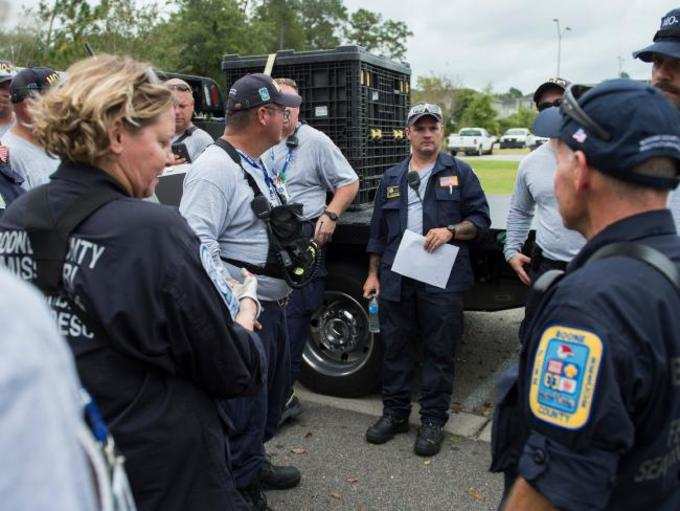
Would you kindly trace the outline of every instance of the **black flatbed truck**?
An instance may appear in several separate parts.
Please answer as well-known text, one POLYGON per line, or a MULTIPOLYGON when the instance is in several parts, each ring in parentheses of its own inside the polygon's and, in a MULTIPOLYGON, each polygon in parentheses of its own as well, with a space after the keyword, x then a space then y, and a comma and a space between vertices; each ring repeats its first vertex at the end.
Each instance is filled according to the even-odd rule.
MULTIPOLYGON (((328 276, 323 305, 315 313, 310 327, 313 341, 305 348, 300 379, 305 386, 316 392, 345 397, 356 397, 374 392, 379 382, 381 351, 379 337, 368 331, 367 301, 361 295, 368 265, 368 256, 365 251, 368 240, 373 203, 353 204, 341 218, 329 247, 327 260, 328 276)), ((491 229, 479 239, 470 243, 471 260, 475 277, 475 286, 464 295, 465 310, 482 311, 495 311, 524 306, 526 289, 505 262, 502 250, 505 237, 505 224, 510 198, 506 196, 488 196, 492 219, 491 229)), ((216 138, 224 131, 224 100, 219 88, 211 78, 173 73, 160 73, 164 78, 180 77, 192 86, 196 104, 194 123, 216 138)), ((168 169, 161 178, 156 193, 160 203, 178 206, 181 198, 183 177, 189 166, 168 169)), ((366 177, 358 172, 362 180, 366 177)), ((252 57, 259 60, 266 57, 252 57)))

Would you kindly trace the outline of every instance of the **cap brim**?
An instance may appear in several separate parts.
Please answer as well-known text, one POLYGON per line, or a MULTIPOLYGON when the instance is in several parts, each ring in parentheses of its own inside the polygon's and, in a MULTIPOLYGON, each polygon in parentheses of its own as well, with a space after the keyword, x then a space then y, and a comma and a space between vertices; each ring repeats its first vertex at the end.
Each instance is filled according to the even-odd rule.
POLYGON ((277 97, 272 100, 272 102, 280 106, 291 108, 296 108, 300 106, 302 102, 302 97, 296 94, 280 93, 277 97))
POLYGON ((422 118, 426 117, 430 117, 434 118, 437 122, 442 122, 442 117, 438 115, 431 112, 423 112, 418 114, 414 115, 407 120, 407 126, 411 126, 412 125, 422 118))
POLYGON ((561 90, 565 92, 565 88, 558 84, 554 82, 545 82, 539 86, 534 93, 533 98, 533 102, 537 105, 538 100, 543 93, 547 90, 552 88, 561 90))
POLYGON ((560 129, 563 119, 559 107, 553 106, 540 112, 533 123, 531 130, 536 136, 551 138, 558 138, 560 134, 560 129))
POLYGON ((651 62, 653 58, 654 54, 659 54, 676 59, 680 59, 680 41, 671 41, 667 40, 665 41, 659 41, 654 43, 649 46, 637 51, 633 53, 633 57, 641 60, 645 62, 651 62))

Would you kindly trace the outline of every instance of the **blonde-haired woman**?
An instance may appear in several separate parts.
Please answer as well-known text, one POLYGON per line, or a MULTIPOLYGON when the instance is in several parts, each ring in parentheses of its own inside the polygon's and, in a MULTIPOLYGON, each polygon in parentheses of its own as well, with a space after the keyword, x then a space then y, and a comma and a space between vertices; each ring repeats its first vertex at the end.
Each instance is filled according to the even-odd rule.
POLYGON ((251 333, 257 307, 249 292, 233 291, 220 279, 207 252, 176 209, 138 200, 153 193, 158 177, 171 157, 170 144, 174 131, 171 91, 159 83, 151 67, 128 58, 100 55, 74 64, 67 72, 68 79, 37 100, 32 108, 37 136, 48 152, 63 160, 49 182, 14 201, 0 220, 3 260, 25 279, 33 282, 48 295, 60 329, 74 351, 82 383, 99 404, 120 450, 127 459, 126 468, 139 510, 237 510, 245 505, 231 483, 226 455, 225 427, 213 400, 254 393, 262 382, 260 352, 251 333))

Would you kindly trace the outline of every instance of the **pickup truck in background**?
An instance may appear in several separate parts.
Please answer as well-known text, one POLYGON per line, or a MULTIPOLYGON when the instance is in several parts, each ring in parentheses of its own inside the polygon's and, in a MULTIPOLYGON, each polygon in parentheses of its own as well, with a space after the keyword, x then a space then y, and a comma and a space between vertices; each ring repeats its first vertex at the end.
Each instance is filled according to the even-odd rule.
POLYGON ((531 134, 528 128, 510 128, 501 137, 499 142, 501 149, 508 148, 523 148, 530 147, 530 140, 531 134))
POLYGON ((448 149, 454 157, 458 152, 463 152, 467 155, 475 155, 480 156, 484 154, 493 154, 493 147, 496 142, 496 137, 490 135, 486 129, 480 128, 463 128, 457 134, 453 134, 448 137, 448 149))

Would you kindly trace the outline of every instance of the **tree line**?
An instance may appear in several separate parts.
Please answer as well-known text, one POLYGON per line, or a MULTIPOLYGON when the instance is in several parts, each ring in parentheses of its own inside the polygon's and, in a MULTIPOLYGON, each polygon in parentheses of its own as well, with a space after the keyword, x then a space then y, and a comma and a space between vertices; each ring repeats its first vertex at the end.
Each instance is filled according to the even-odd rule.
POLYGON ((333 48, 341 44, 359 44, 373 52, 394 59, 404 59, 408 39, 412 34, 405 22, 384 18, 381 14, 362 8, 350 13, 341 0, 168 0, 165 4, 157 0, 141 3, 132 0, 42 0, 36 8, 26 10, 19 25, 11 29, 0 31, 1 58, 11 59, 18 66, 45 65, 58 69, 66 69, 71 63, 86 56, 84 46, 86 42, 97 52, 125 54, 150 62, 160 70, 209 76, 223 84, 220 62, 222 55, 229 53, 245 55, 270 53, 282 49, 307 50, 333 48))
POLYGON ((510 128, 521 127, 529 128, 533 122, 537 114, 536 110, 520 106, 514 114, 504 118, 499 118, 498 112, 493 108, 494 99, 518 99, 524 96, 517 88, 510 88, 505 94, 494 94, 489 86, 484 91, 477 91, 455 83, 447 77, 435 75, 418 77, 412 93, 412 103, 424 101, 438 104, 442 107, 447 134, 457 132, 464 127, 479 127, 487 129, 491 134, 500 135, 510 128))

